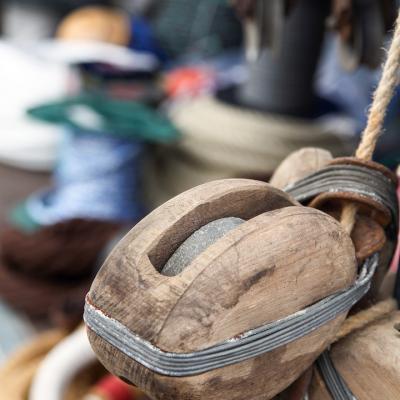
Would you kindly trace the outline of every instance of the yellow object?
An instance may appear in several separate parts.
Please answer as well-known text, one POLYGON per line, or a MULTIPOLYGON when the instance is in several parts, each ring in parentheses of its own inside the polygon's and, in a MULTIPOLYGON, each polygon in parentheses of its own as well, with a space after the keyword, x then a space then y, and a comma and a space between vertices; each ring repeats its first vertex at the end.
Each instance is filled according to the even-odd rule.
POLYGON ((31 382, 41 361, 50 350, 66 336, 66 332, 61 330, 51 330, 40 335, 31 342, 26 345, 14 354, 0 369, 0 400, 27 400, 31 382))
MULTIPOLYGON (((68 332, 64 330, 54 329, 45 332, 39 335, 11 356, 7 361, 0 369, 0 400, 28 400, 32 383, 40 365, 50 351, 68 336, 68 332)), ((78 372, 73 378, 66 389, 62 400, 75 400, 83 398, 90 390, 96 382, 106 374, 106 370, 96 361, 78 372)))
POLYGON ((74 11, 64 18, 57 29, 56 36, 58 39, 67 40, 97 41, 123 46, 127 46, 129 44, 131 33, 128 16, 121 11, 110 7, 91 6, 84 7, 74 11))

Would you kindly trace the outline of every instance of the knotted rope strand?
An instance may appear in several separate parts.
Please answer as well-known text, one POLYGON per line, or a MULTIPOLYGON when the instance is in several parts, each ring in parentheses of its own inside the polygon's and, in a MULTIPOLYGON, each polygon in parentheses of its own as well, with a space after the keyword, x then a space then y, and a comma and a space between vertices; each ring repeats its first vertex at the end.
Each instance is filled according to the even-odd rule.
POLYGON ((365 310, 363 310, 349 317, 342 325, 340 330, 335 337, 333 343, 334 343, 344 338, 353 332, 361 329, 374 322, 378 321, 397 309, 397 303, 395 299, 389 298, 378 303, 365 310))
MULTIPOLYGON (((388 106, 393 96, 394 91, 398 81, 398 73, 400 65, 400 11, 396 21, 393 38, 388 52, 386 61, 383 68, 383 72, 379 83, 374 93, 371 107, 369 113, 366 127, 362 134, 361 141, 356 151, 355 156, 360 159, 366 161, 371 160, 378 140, 382 132, 382 127, 388 106)), ((341 223, 349 234, 351 233, 354 225, 358 206, 353 203, 347 203, 342 210, 341 223)))

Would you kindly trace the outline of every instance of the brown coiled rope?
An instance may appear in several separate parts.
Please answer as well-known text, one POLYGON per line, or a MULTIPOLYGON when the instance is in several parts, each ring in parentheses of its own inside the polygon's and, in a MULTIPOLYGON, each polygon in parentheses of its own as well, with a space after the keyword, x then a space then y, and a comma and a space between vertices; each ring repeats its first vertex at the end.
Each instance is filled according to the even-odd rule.
POLYGON ((73 327, 81 321, 84 304, 84 298, 89 288, 91 281, 99 266, 99 255, 108 243, 121 228, 121 224, 112 222, 78 219, 73 219, 43 228, 32 234, 22 232, 13 228, 6 229, 0 237, 1 252, 0 265, 0 296, 16 309, 23 312, 33 319, 46 319, 58 326, 73 327))

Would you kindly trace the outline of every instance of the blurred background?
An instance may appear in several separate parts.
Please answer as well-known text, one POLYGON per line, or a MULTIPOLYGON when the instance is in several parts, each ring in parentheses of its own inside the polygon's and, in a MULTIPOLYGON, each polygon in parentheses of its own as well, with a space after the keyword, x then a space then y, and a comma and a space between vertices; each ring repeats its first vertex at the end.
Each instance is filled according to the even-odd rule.
MULTIPOLYGON (((157 0, 94 1, 88 0, 0 0, 0 400, 123 399, 145 399, 145 395, 109 374, 96 361, 81 325, 84 299, 93 278, 116 242, 151 210, 186 189, 214 179, 240 177, 268 180, 279 163, 291 152, 302 147, 318 146, 331 151, 334 156, 352 155, 365 123, 372 92, 380 77, 385 45, 399 6, 395 0, 157 0)), ((376 153, 376 160, 395 170, 400 162, 400 93, 395 94, 386 119, 385 130, 376 153)))

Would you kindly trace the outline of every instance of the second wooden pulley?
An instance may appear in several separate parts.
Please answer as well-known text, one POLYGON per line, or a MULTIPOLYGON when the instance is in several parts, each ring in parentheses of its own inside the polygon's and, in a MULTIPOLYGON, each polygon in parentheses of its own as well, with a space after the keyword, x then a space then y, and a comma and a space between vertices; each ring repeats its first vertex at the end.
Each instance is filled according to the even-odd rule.
POLYGON ((378 291, 390 263, 397 243, 398 221, 399 212, 396 191, 397 182, 395 174, 383 166, 371 161, 366 162, 351 158, 340 158, 334 159, 328 151, 317 148, 304 148, 293 153, 286 158, 277 169, 271 180, 271 184, 277 187, 288 190, 294 197, 306 205, 320 209, 339 220, 341 216, 341 211, 344 205, 352 202, 358 205, 358 214, 354 228, 351 234, 359 264, 375 253, 379 253, 379 266, 372 281, 372 287, 368 295, 362 302, 367 303, 374 302, 378 295, 378 291))
POLYGON ((334 398, 338 386, 347 399, 377 399, 394 400, 400 398, 400 387, 399 383, 400 373, 400 335, 399 331, 400 323, 400 311, 394 311, 385 317, 358 331, 354 332, 334 345, 328 354, 323 356, 327 359, 322 359, 315 370, 309 393, 310 400, 330 400, 334 398))
POLYGON ((233 179, 208 183, 187 191, 161 206, 138 224, 119 244, 109 257, 97 276, 87 297, 85 316, 90 341, 101 362, 112 372, 143 389, 154 399, 242 399, 243 393, 250 399, 271 398, 294 382, 313 362, 333 338, 363 286, 354 284, 357 268, 354 248, 350 238, 338 223, 328 215, 314 209, 301 206, 287 194, 265 183, 249 180, 233 179))

